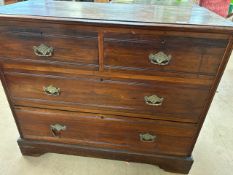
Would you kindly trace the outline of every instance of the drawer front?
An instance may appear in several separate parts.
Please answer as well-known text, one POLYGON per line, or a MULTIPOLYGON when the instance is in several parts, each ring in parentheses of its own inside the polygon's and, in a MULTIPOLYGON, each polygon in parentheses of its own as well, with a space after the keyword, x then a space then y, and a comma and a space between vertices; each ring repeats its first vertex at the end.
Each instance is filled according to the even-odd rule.
POLYGON ((228 40, 218 39, 194 38, 177 36, 147 35, 140 36, 142 35, 124 34, 126 35, 120 34, 106 33, 104 40, 104 65, 106 70, 113 72, 118 71, 116 72, 138 73, 148 75, 163 75, 161 76, 170 75, 193 76, 192 74, 200 74, 215 75, 227 45, 228 40))
POLYGON ((53 142, 59 142, 64 143, 95 146, 95 147, 115 149, 128 151, 132 151, 151 154, 155 153, 185 156, 190 155, 192 141, 195 135, 196 125, 176 123, 174 122, 166 122, 141 119, 130 119, 126 117, 121 117, 81 113, 67 112, 46 110, 26 109, 16 109, 16 114, 24 139, 43 140, 53 142))
POLYGON ((164 84, 157 82, 150 83, 146 82, 140 82, 125 80, 111 80, 86 77, 82 77, 76 78, 56 76, 44 75, 36 75, 21 73, 7 72, 5 76, 11 96, 15 105, 22 105, 33 106, 46 105, 46 107, 58 108, 77 110, 91 109, 108 111, 112 114, 122 114, 130 116, 139 115, 144 118, 158 118, 179 121, 197 122, 202 110, 208 95, 208 89, 198 89, 185 87, 179 87, 174 85, 164 84))
POLYGON ((7 32, 3 33, 0 33, 0 46, 1 44, 0 56, 3 58, 8 58, 18 60, 24 60, 43 63, 63 65, 77 66, 81 68, 89 69, 94 70, 98 70, 98 44, 97 33, 95 38, 94 36, 91 37, 83 35, 79 36, 74 35, 56 34, 37 32, 7 32))

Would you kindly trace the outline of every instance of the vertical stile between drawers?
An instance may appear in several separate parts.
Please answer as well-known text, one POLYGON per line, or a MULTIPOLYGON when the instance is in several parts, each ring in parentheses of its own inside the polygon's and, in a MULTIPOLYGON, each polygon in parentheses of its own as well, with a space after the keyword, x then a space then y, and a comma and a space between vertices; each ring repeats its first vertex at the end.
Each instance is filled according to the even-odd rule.
POLYGON ((104 71, 104 55, 103 40, 103 33, 101 30, 98 34, 98 41, 99 55, 99 70, 100 72, 104 71))

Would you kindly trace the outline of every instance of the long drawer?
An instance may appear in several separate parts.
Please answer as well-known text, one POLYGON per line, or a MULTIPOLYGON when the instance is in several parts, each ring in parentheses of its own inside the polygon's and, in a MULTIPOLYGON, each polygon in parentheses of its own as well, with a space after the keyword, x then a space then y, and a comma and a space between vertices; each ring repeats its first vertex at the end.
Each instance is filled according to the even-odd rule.
POLYGON ((14 105, 19 105, 40 107, 70 110, 96 110, 110 114, 121 114, 129 116, 135 116, 143 118, 158 118, 166 120, 193 122, 197 122, 200 114, 201 114, 205 101, 208 95, 208 89, 181 87, 174 84, 168 84, 160 82, 143 82, 131 80, 123 80, 107 79, 88 77, 66 77, 47 75, 34 74, 11 72, 6 72, 5 75, 6 80, 14 105))
POLYGON ((121 72, 134 74, 170 76, 193 76, 196 74, 211 75, 215 75, 225 51, 228 41, 227 39, 203 38, 169 35, 169 32, 165 34, 151 35, 144 35, 128 33, 124 34, 114 33, 108 33, 106 32, 104 36, 104 65, 106 70, 112 72, 121 72))
POLYGON ((46 30, 42 33, 38 28, 38 31, 28 31, 22 32, 24 31, 16 32, 18 31, 10 32, 4 32, 0 33, 0 44, 1 42, 0 57, 3 58, 7 58, 17 60, 25 60, 33 62, 41 63, 45 63, 55 65, 65 65, 76 66, 88 70, 98 70, 99 65, 98 56, 99 58, 98 46, 98 42, 97 33, 90 32, 78 31, 73 34, 69 34, 62 32, 54 34, 46 30))
POLYGON ((26 139, 41 140, 53 142, 57 142, 71 144, 75 144, 105 148, 139 152, 143 153, 158 154, 169 154, 173 155, 186 156, 190 154, 191 148, 192 140, 195 135, 196 125, 170 122, 128 118, 126 117, 120 117, 105 115, 87 113, 65 112, 53 110, 47 110, 24 108, 18 109, 16 108, 15 112, 24 138, 26 139))

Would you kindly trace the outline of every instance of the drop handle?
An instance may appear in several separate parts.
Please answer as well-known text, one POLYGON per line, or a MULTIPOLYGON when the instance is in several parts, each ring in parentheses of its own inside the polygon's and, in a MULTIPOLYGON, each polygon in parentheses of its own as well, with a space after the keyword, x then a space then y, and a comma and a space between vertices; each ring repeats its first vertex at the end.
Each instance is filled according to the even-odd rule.
POLYGON ((33 46, 34 54, 41 57, 51 57, 53 55, 53 51, 54 51, 53 47, 48 46, 44 44, 42 44, 38 46, 33 46))
POLYGON ((141 133, 139 134, 140 140, 140 141, 145 142, 155 142, 156 138, 156 135, 153 135, 149 133, 141 133))
POLYGON ((52 85, 48 85, 50 86, 43 87, 43 91, 48 95, 55 96, 59 96, 60 94, 60 90, 61 92, 60 88, 58 88, 52 85))
POLYGON ((64 131, 68 128, 64 125, 58 124, 52 124, 54 125, 50 125, 50 129, 54 137, 60 137, 62 132, 63 131, 64 131))
POLYGON ((145 96, 144 98, 145 102, 147 105, 156 106, 161 106, 163 104, 164 98, 162 97, 160 97, 156 95, 153 95, 149 96, 145 96))
POLYGON ((172 57, 171 55, 167 55, 163 52, 159 52, 155 54, 153 53, 152 53, 149 55, 149 59, 151 63, 157 65, 164 66, 169 64, 172 58, 172 57))

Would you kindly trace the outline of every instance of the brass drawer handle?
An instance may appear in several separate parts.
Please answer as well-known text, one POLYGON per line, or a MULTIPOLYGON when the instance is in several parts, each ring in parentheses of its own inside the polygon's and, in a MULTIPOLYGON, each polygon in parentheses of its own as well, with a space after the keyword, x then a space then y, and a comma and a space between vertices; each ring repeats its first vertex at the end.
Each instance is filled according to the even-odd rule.
POLYGON ((60 94, 60 88, 55 87, 52 85, 50 85, 46 87, 43 87, 44 92, 48 95, 57 96, 61 95, 60 94))
POLYGON ((151 96, 145 96, 144 99, 146 104, 154 106, 161 106, 164 100, 164 98, 160 97, 156 96, 158 95, 153 95, 151 96))
POLYGON ((61 136, 61 132, 66 130, 68 128, 64 125, 58 124, 53 124, 55 125, 50 125, 50 129, 54 137, 60 137, 61 136))
POLYGON ((140 141, 145 142, 155 142, 156 136, 157 135, 153 135, 148 133, 141 133, 140 135, 139 133, 140 139, 140 141))
POLYGON ((164 66, 164 65, 168 65, 171 59, 171 55, 166 55, 166 54, 162 52, 159 52, 155 54, 150 54, 149 57, 150 62, 153 64, 164 66))
POLYGON ((44 44, 39 45, 41 46, 33 46, 33 48, 35 55, 40 56, 48 57, 52 56, 54 50, 53 47, 50 47, 44 44))

